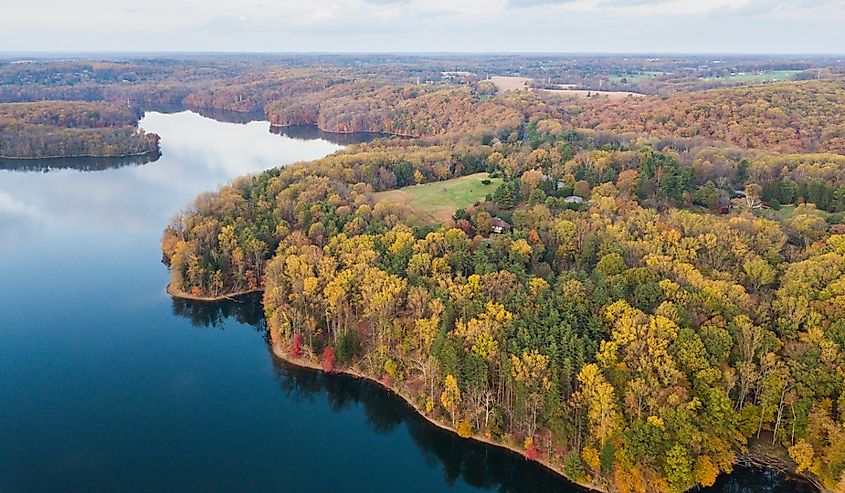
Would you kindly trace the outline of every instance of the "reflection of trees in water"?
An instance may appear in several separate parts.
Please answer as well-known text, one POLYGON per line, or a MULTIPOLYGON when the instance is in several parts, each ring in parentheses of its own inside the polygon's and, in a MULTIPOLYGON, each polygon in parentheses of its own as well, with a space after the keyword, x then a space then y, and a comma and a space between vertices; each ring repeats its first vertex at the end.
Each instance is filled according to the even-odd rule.
MULTIPOLYGON (((509 493, 549 492, 570 493, 586 491, 563 480, 536 463, 527 461, 522 457, 496 447, 464 439, 430 424, 400 398, 372 382, 340 374, 332 375, 291 365, 273 356, 271 351, 271 359, 277 382, 288 398, 295 402, 311 402, 325 398, 333 411, 338 413, 352 406, 361 406, 373 432, 387 435, 403 424, 423 455, 427 464, 432 467, 441 466, 447 483, 452 484, 460 479, 475 487, 509 493)), ((173 299, 173 313, 189 319, 194 326, 223 328, 226 319, 230 317, 263 333, 266 329, 260 295, 249 295, 239 301, 207 302, 173 299)), ((734 473, 728 476, 721 476, 714 487, 698 490, 702 493, 790 493, 796 491, 815 491, 812 487, 783 478, 770 471, 741 467, 736 467, 734 473)))
POLYGON ((544 468, 521 457, 499 448, 464 439, 432 425, 420 416, 397 395, 387 392, 377 384, 345 375, 326 375, 313 370, 296 367, 272 356, 272 361, 279 385, 289 397, 295 400, 309 402, 324 396, 334 411, 339 412, 352 405, 362 405, 369 424, 376 433, 385 434, 392 432, 397 426, 405 425, 430 466, 441 465, 448 485, 460 479, 473 486, 504 492, 520 493, 553 491, 559 493, 582 492, 581 488, 569 484, 544 468))
POLYGON ((265 121, 267 119, 263 111, 251 112, 240 112, 220 109, 196 108, 181 107, 183 108, 169 112, 182 111, 189 109, 199 114, 204 117, 212 119, 219 122, 228 123, 244 124, 256 121, 265 121))
POLYGON ((753 467, 741 467, 735 467, 733 474, 720 476, 713 487, 699 489, 698 493, 793 493, 797 491, 805 492, 818 491, 815 487, 808 483, 794 478, 789 478, 770 470, 753 467))
POLYGON ((215 302, 207 302, 172 298, 172 310, 175 315, 189 319, 194 327, 214 327, 222 330, 226 319, 233 318, 242 324, 251 326, 257 331, 264 332, 266 328, 260 294, 243 296, 236 301, 230 300, 215 302))
POLYGON ((327 132, 321 130, 315 125, 295 125, 284 127, 270 126, 270 132, 282 136, 286 136, 293 139, 306 140, 322 139, 340 145, 351 145, 369 142, 378 138, 390 138, 386 135, 377 133, 357 133, 343 134, 327 132))
POLYGON ((115 157, 79 157, 32 159, 0 159, 0 169, 25 172, 48 172, 52 170, 69 169, 89 172, 143 165, 158 160, 161 155, 160 151, 155 153, 135 156, 115 157))

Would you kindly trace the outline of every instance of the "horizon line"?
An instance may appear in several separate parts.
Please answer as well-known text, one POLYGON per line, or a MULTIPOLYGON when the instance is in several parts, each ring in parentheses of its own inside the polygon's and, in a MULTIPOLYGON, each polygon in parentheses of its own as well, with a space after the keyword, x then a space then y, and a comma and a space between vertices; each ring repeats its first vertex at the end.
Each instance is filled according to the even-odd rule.
POLYGON ((663 56, 735 56, 792 57, 798 56, 825 57, 845 56, 845 52, 753 52, 703 51, 699 52, 647 51, 524 51, 316 51, 272 51, 250 50, 75 50, 0 50, 0 56, 47 56, 56 55, 65 56, 106 55, 221 55, 304 56, 350 56, 361 55, 365 56, 384 55, 419 56, 471 56, 475 55, 500 56, 663 56))

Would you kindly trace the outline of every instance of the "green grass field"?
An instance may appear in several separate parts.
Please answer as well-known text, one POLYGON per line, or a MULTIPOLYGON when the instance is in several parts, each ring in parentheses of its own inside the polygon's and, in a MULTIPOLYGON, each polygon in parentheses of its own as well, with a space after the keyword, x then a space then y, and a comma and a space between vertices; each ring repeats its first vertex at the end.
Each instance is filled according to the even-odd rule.
POLYGON ((607 78, 614 83, 618 83, 624 78, 626 79, 628 84, 635 84, 639 82, 644 80, 649 79, 660 76, 665 74, 664 72, 656 71, 646 71, 641 73, 618 75, 611 75, 607 78))
POLYGON ((717 81, 723 81, 747 83, 757 83, 783 81, 791 80, 796 75, 802 71, 796 70, 777 70, 775 71, 771 71, 759 73, 738 74, 726 77, 712 77, 704 78, 704 80, 717 81))
POLYGON ((502 178, 489 178, 488 173, 479 173, 449 180, 410 186, 399 189, 375 193, 376 200, 391 200, 408 205, 423 215, 439 221, 447 221, 457 209, 468 207, 479 201, 484 199, 486 195, 493 194, 498 186, 502 182, 502 178), (481 182, 488 179, 492 182, 486 185, 481 182))

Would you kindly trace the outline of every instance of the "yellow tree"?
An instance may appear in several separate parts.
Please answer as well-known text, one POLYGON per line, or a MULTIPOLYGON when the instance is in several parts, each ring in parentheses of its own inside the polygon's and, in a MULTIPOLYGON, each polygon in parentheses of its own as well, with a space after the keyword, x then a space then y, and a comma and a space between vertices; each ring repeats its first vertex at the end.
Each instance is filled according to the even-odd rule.
POLYGON ((533 435, 537 427, 537 418, 543 402, 544 393, 549 390, 551 383, 548 377, 549 358, 535 350, 523 353, 522 357, 511 355, 511 375, 517 383, 518 388, 522 389, 526 396, 526 431, 529 436, 533 435))
POLYGON ((327 325, 336 342, 338 336, 344 333, 350 325, 353 314, 354 306, 356 297, 355 274, 351 269, 344 269, 331 278, 326 284, 323 290, 323 298, 325 301, 325 316, 327 325))
POLYGON ((584 366, 578 374, 579 390, 574 397, 577 402, 586 408, 590 431, 590 435, 601 449, 607 441, 611 437, 619 430, 622 423, 620 414, 618 410, 613 387, 608 383, 596 364, 589 364, 584 366))
POLYGON ((456 379, 453 375, 450 374, 445 377, 444 384, 444 389, 440 397, 441 404, 450 414, 452 421, 452 425, 454 428, 461 400, 461 392, 456 379))
POLYGON ((467 321, 461 320, 457 321, 453 334, 462 338, 466 341, 472 351, 489 362, 495 357, 498 351, 498 339, 504 326, 513 319, 513 315, 505 309, 503 305, 488 301, 483 312, 467 321))
POLYGON ((361 294, 364 307, 364 316, 370 320, 374 338, 380 346, 384 344, 384 336, 392 324, 396 314, 402 302, 402 297, 407 284, 406 280, 385 272, 377 268, 367 268, 364 273, 361 283, 361 294))

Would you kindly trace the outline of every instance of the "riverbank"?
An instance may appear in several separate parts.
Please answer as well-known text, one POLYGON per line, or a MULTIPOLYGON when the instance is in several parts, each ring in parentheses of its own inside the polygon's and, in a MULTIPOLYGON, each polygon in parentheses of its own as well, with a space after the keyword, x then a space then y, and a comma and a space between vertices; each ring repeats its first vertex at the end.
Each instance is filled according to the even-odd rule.
MULTIPOLYGON (((821 493, 834 493, 825 488, 814 477, 796 472, 785 450, 780 446, 764 446, 762 441, 753 441, 746 454, 738 456, 737 463, 757 468, 775 471, 778 474, 805 482, 810 486, 814 487, 821 493)), ((378 378, 351 367, 336 368, 333 372, 357 378, 367 380, 400 397, 412 409, 429 423, 443 430, 459 435, 455 428, 432 417, 416 404, 412 398, 403 389, 390 386, 378 378)), ((326 372, 319 362, 307 357, 293 357, 286 350, 284 343, 268 328, 273 356, 295 366, 321 372, 326 372)), ((602 486, 574 480, 566 475, 560 466, 538 457, 535 461, 566 481, 588 490, 604 493, 609 493, 608 489, 602 486)), ((466 439, 503 449, 522 457, 526 456, 520 445, 496 441, 483 436, 473 435, 466 439)))
POLYGON ((796 472, 794 463, 785 447, 778 443, 772 444, 772 433, 767 431, 762 433, 759 438, 752 438, 748 447, 748 451, 738 457, 737 464, 768 470, 804 482, 809 486, 816 488, 821 493, 834 493, 826 488, 817 477, 808 472, 804 473, 796 472))
MULTIPOLYGON (((448 424, 440 422, 421 409, 403 389, 390 386, 381 380, 351 367, 335 369, 334 373, 342 374, 356 378, 367 380, 398 396, 412 409, 429 423, 443 430, 459 435, 457 430, 448 424)), ((284 344, 273 335, 273 331, 268 328, 270 334, 271 350, 275 357, 295 366, 321 372, 325 371, 320 363, 306 357, 293 357, 285 349, 284 344)), ((585 489, 602 493, 608 493, 607 489, 602 486, 576 481, 568 477, 559 466, 541 458, 534 460, 566 481, 585 489)), ((524 458, 524 451, 516 445, 497 441, 481 436, 474 435, 464 438, 480 443, 506 450, 524 458)))
POLYGON ((155 156, 160 154, 160 150, 158 149, 137 153, 111 155, 89 154, 63 155, 32 157, 13 157, 0 155, 0 159, 11 161, 33 161, 59 159, 77 159, 81 158, 100 159, 114 159, 136 157, 155 156))
POLYGON ((207 302, 234 301, 239 302, 238 298, 252 294, 262 293, 264 288, 259 288, 251 290, 247 290, 215 296, 194 295, 190 293, 183 291, 173 287, 169 282, 164 290, 172 297, 185 300, 207 302))
MULTIPOLYGON (((805 483, 810 487, 816 488, 820 493, 834 493, 827 489, 812 475, 797 473, 786 450, 781 445, 768 445, 771 436, 750 441, 748 452, 737 456, 737 464, 770 471, 805 483)), ((354 367, 338 367, 332 372, 370 381, 385 390, 398 396, 415 412, 429 423, 445 431, 458 435, 458 431, 450 425, 439 420, 425 412, 403 388, 392 386, 375 376, 368 374, 354 367)), ((320 372, 326 372, 318 358, 294 357, 289 354, 286 344, 272 330, 267 328, 273 356, 294 366, 320 372)), ((263 292, 263 289, 248 290, 214 297, 210 296, 198 296, 173 288, 169 283, 166 288, 167 293, 176 298, 203 302, 238 301, 244 296, 263 292)), ((585 489, 602 493, 607 493, 611 490, 604 486, 574 480, 566 475, 561 466, 543 458, 533 460, 564 480, 585 489)), ((520 444, 498 441, 479 435, 473 435, 463 438, 509 451, 524 458, 526 453, 520 444)))
POLYGON ((284 125, 270 122, 270 127, 273 128, 281 129, 306 125, 313 125, 322 132, 340 135, 365 134, 374 134, 390 137, 410 138, 408 139, 420 138, 420 136, 416 135, 392 132, 381 130, 334 130, 325 128, 317 124, 290 124, 284 125))

